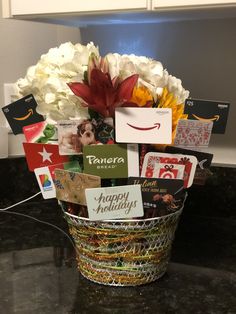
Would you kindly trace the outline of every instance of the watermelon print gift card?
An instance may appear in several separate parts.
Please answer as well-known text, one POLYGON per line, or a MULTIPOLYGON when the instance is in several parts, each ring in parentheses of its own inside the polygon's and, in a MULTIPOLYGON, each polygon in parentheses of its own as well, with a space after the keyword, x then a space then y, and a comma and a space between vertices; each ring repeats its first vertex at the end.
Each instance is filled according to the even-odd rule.
POLYGON ((115 122, 116 138, 116 142, 121 143, 133 143, 156 144, 170 144, 172 141, 172 110, 164 108, 117 108, 115 112, 115 122))
POLYGON ((57 129, 55 125, 50 124, 45 121, 44 121, 29 125, 23 127, 23 132, 25 136, 27 142, 32 143, 41 143, 54 144, 58 145, 57 129))

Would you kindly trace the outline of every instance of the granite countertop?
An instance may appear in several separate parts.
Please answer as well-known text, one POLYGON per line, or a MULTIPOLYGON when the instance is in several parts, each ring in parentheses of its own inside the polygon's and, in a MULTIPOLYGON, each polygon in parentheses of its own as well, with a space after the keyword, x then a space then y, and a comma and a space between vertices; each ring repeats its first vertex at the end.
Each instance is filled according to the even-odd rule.
MULTIPOLYGON (((236 244, 235 193, 236 189, 235 176, 236 172, 229 172, 218 169, 205 187, 194 187, 189 190, 189 196, 179 223, 173 245, 171 260, 166 274, 160 279, 153 283, 137 287, 109 287, 93 283, 82 277, 78 272, 73 249, 70 241, 58 230, 50 226, 28 218, 0 211, 0 280, 1 284, 0 303, 0 313, 7 314, 28 314, 35 313, 39 314, 90 313, 113 313, 188 314, 192 312, 196 314, 236 314, 236 244)), ((37 183, 32 173, 27 171, 23 160, 14 161, 10 160, 5 164, 0 162, 2 177, 6 177, 6 164, 8 168, 8 181, 0 186, 2 192, 0 207, 4 207, 23 199, 38 191, 37 183), (24 183, 27 181, 28 190, 24 183)), ((45 200, 39 195, 34 199, 9 210, 22 214, 26 214, 55 225, 68 233, 68 228, 56 200, 45 200)))

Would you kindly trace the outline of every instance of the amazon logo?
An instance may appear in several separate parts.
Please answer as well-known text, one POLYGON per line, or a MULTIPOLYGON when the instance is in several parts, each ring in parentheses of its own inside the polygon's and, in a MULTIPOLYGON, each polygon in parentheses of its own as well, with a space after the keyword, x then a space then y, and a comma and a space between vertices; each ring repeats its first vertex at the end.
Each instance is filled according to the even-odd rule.
POLYGON ((33 113, 33 109, 29 108, 27 112, 29 112, 25 115, 20 117, 13 117, 13 119, 19 121, 23 121, 27 119, 31 116, 32 116, 34 112, 33 113))
POLYGON ((129 123, 127 123, 128 126, 134 129, 141 131, 147 131, 152 130, 156 128, 159 129, 160 127, 160 123, 154 123, 154 125, 149 127, 141 127, 133 125, 129 123))
POLYGON ((220 115, 215 115, 211 118, 205 118, 198 116, 194 114, 191 115, 196 119, 200 121, 207 122, 214 121, 218 121, 220 119, 220 115))

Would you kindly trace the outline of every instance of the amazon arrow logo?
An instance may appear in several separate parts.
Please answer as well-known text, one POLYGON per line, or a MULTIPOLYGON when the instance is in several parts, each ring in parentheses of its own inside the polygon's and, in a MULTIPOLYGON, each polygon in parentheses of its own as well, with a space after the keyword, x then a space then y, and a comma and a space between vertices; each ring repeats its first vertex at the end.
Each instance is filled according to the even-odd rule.
POLYGON ((155 123, 154 126, 150 127, 147 127, 143 128, 145 127, 140 127, 132 125, 128 123, 127 124, 127 125, 134 129, 142 131, 148 131, 156 128, 159 129, 160 127, 160 123, 155 123))
POLYGON ((28 114, 27 114, 24 116, 16 118, 17 117, 13 117, 14 120, 21 121, 28 119, 32 114, 33 116, 33 109, 29 108, 31 109, 28 109, 28 114))
POLYGON ((218 121, 220 119, 220 115, 214 115, 214 117, 212 118, 208 118, 208 119, 200 117, 194 114, 192 114, 193 117, 198 120, 207 122, 210 121, 218 121))

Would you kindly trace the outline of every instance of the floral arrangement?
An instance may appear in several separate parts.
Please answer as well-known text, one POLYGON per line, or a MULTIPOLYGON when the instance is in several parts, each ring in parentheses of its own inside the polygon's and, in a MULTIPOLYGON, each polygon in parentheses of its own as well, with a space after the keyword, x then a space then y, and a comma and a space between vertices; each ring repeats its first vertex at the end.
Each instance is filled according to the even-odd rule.
MULTIPOLYGON (((156 144, 157 133, 153 133, 154 140, 150 141, 150 130, 158 130, 161 124, 168 129, 168 139, 164 143, 174 142, 178 120, 187 119, 184 109, 185 99, 189 97, 189 92, 183 88, 181 80, 169 74, 160 62, 143 56, 110 53, 100 57, 99 49, 92 42, 85 46, 80 44, 64 43, 60 47, 50 49, 47 54, 42 55, 38 63, 28 69, 26 76, 16 82, 17 92, 16 99, 33 93, 37 103, 37 112, 45 117, 43 134, 36 140, 31 138, 28 143, 23 143, 29 168, 35 172, 41 190, 45 198, 57 198, 60 202, 72 236, 75 240, 78 259, 78 267, 85 277, 96 282, 111 285, 138 285, 156 280, 165 273, 170 253, 171 245, 186 196, 186 190, 192 183, 197 163, 196 157, 187 155, 174 155, 149 151, 147 147, 150 143, 160 149, 156 144), (124 129, 121 123, 113 125, 113 119, 117 122, 117 113, 128 111, 145 112, 146 116, 141 115, 140 120, 150 123, 151 118, 158 112, 159 120, 154 120, 154 125, 142 126, 125 124, 139 131, 137 137, 129 143, 128 132, 124 131, 125 141, 119 140, 117 135, 119 129, 124 129), (122 109, 118 107, 141 107, 146 109, 122 109), (144 131, 147 139, 144 143, 140 134, 144 131), (160 120, 167 112, 170 120, 160 120), (58 132, 58 146, 54 142, 54 136, 58 132), (33 158, 33 149, 37 157, 33 158), (156 108, 151 110, 145 108, 156 108)), ((159 143, 163 143, 163 137, 159 136, 159 143)))
POLYGON ((68 120, 89 118, 89 109, 94 110, 104 117, 112 117, 116 107, 125 106, 172 108, 172 138, 174 138, 178 120, 188 118, 184 113, 184 100, 189 97, 189 92, 183 88, 181 80, 169 74, 160 62, 143 56, 129 55, 121 55, 117 53, 110 53, 103 57, 100 56, 98 48, 92 42, 86 45, 78 44, 67 42, 55 48, 50 49, 47 54, 42 55, 37 64, 29 68, 25 77, 20 79, 16 82, 17 92, 16 99, 32 93, 38 103, 37 112, 43 115, 48 123, 55 123, 59 120, 68 120))

